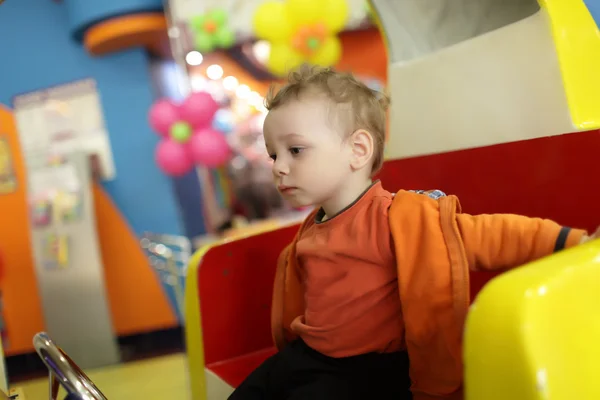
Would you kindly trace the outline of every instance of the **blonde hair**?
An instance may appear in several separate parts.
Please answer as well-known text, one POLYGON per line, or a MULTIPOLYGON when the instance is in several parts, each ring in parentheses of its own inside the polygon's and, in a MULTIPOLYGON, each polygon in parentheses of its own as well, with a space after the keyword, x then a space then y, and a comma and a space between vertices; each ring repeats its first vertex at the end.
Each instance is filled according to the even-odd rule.
POLYGON ((351 132, 361 129, 368 131, 374 139, 374 150, 372 164, 372 175, 379 171, 383 163, 386 125, 386 111, 390 102, 389 97, 385 94, 369 88, 349 73, 336 72, 333 68, 326 68, 315 66, 303 65, 290 73, 286 84, 277 90, 272 84, 265 99, 266 110, 273 110, 283 105, 292 99, 297 99, 302 95, 309 93, 320 94, 324 95, 336 105, 349 105, 345 118, 351 123, 351 132))

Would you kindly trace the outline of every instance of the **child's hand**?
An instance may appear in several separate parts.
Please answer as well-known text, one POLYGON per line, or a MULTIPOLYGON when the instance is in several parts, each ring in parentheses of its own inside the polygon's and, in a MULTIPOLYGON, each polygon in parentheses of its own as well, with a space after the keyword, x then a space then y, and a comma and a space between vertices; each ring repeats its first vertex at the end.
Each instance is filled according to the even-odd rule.
POLYGON ((593 234, 590 236, 586 235, 581 238, 580 244, 593 240, 600 238, 600 227, 598 227, 594 234, 593 234))

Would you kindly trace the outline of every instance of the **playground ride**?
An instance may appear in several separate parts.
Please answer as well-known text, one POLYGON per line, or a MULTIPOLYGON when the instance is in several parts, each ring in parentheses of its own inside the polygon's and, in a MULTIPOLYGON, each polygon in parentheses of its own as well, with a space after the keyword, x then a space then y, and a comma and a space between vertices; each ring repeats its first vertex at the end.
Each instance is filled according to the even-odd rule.
MULTIPOLYGON (((564 224, 592 229, 600 218, 596 211, 597 188, 588 188, 600 171, 600 165, 592 161, 600 142, 600 110, 596 105, 600 90, 600 76, 593 73, 600 68, 600 33, 592 15, 583 0, 512 0, 500 2, 492 0, 372 0, 371 7, 387 42, 390 62, 388 76, 392 101, 386 163, 379 177, 387 190, 437 188, 459 196, 467 213, 507 212, 554 219, 564 224), (556 193, 553 202, 540 200, 540 193, 556 193), (573 214, 573 209, 586 209, 587 213, 573 214), (582 187, 595 193, 583 195, 582 187)), ((594 318, 600 305, 600 243, 592 243, 553 256, 500 277, 487 273, 471 273, 470 281, 471 300, 482 290, 469 315, 465 340, 465 395, 468 400, 511 398, 523 400, 560 399, 561 388, 577 385, 577 394, 566 398, 593 398, 599 387, 594 378, 581 379, 594 371, 588 354, 597 354, 600 317, 594 318), (556 369, 564 362, 571 362, 573 372, 556 378, 556 369), (508 298, 515 309, 491 323, 508 298), (549 309, 560 306, 562 319, 547 319, 549 309), (491 325, 498 326, 492 337, 482 340, 491 325), (517 368, 501 358, 513 355, 517 368), (589 290, 578 290, 585 281, 589 290)), ((259 364, 275 351, 270 331, 270 308, 276 261, 283 247, 291 241, 298 226, 291 226, 201 248, 189 264, 186 285, 186 332, 192 400, 223 400, 259 364)))
MULTIPOLYGON (((464 356, 465 364, 465 400, 517 399, 522 400, 559 400, 571 398, 599 398, 600 382, 593 378, 600 353, 600 345, 595 339, 600 333, 600 318, 597 311, 600 307, 600 240, 560 253, 510 272, 492 280, 481 292, 471 308, 466 327, 464 356)), ((186 292, 186 328, 192 400, 224 400, 248 374, 275 351, 270 330, 270 306, 276 261, 280 251, 292 240, 298 225, 261 233, 232 242, 208 246, 190 262, 186 292)))
MULTIPOLYGON (((600 397, 600 382, 595 378, 597 361, 600 356, 600 345, 596 339, 600 334, 600 241, 595 241, 563 252, 507 273, 493 280, 483 289, 471 308, 466 325, 464 354, 465 366, 465 400, 502 400, 506 399, 533 400, 591 399, 600 397)), ((192 399, 225 399, 253 368, 274 352, 268 321, 270 317, 268 284, 272 282, 275 260, 269 257, 276 256, 295 232, 297 225, 242 238, 239 243, 224 243, 205 249, 201 260, 190 265, 190 279, 199 282, 188 291, 187 306, 193 308, 190 314, 203 312, 188 330, 188 344, 198 345, 190 350, 190 379, 193 391, 192 399), (243 256, 267 256, 264 263, 258 264, 243 256), (205 300, 201 305, 194 295, 200 286, 205 300), (230 244, 235 244, 241 258, 233 257, 230 244), (230 296, 235 301, 219 302, 223 295, 230 296), (199 342, 189 335, 205 333, 199 342), (202 360, 210 360, 199 372, 202 360), (205 324, 203 333, 199 324, 200 320, 205 324), (220 314, 220 303, 227 305, 220 314)), ((107 400, 102 393, 79 367, 52 340, 46 333, 39 333, 33 338, 36 351, 49 370, 49 399, 56 400, 61 384, 70 400, 107 400)))

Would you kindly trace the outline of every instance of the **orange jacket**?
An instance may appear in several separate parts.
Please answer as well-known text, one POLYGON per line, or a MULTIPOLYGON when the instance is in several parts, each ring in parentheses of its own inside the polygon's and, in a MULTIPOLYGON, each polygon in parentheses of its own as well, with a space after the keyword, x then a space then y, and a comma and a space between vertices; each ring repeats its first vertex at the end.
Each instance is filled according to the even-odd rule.
MULTIPOLYGON (((471 216, 462 213, 458 199, 454 196, 431 197, 413 192, 401 191, 396 194, 389 212, 390 225, 397 259, 399 288, 405 332, 405 340, 410 362, 411 389, 415 400, 443 399, 456 400, 462 399, 462 333, 469 305, 469 271, 485 270, 494 271, 508 269, 551 254, 555 251, 579 243, 584 231, 564 228, 552 221, 505 214, 471 216)), ((275 279, 272 310, 272 332, 276 344, 279 349, 296 336, 288 329, 294 318, 304 313, 303 288, 296 262, 294 240, 282 253, 279 259, 275 279)))

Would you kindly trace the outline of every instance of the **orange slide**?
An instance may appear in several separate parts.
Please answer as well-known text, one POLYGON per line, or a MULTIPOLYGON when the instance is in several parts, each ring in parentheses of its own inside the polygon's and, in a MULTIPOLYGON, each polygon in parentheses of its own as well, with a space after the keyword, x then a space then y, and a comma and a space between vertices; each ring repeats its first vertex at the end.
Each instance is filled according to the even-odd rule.
MULTIPOLYGON (((115 205, 99 183, 94 183, 93 191, 98 233, 113 324, 117 334, 126 335, 177 326, 177 320, 140 246, 137 238, 115 205)), ((5 319, 9 337, 5 351, 8 356, 33 351, 32 338, 38 332, 45 329, 30 239, 28 218, 26 173, 14 119, 11 110, 0 104, 0 139, 8 142, 16 185, 13 192, 0 194, 0 246, 3 254, 5 267, 2 285, 5 319)))

